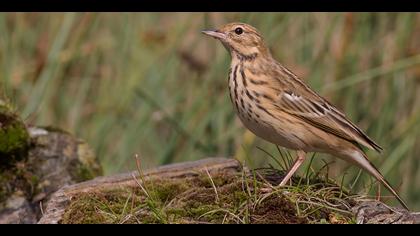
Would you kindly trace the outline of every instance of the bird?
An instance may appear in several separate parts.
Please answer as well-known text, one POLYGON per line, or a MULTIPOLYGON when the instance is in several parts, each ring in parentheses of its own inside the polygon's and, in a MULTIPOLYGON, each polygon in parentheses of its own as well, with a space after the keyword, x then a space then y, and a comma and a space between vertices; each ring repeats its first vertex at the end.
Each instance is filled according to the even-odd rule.
POLYGON ((228 87, 230 99, 239 118, 245 127, 257 136, 273 144, 296 151, 296 159, 279 185, 284 186, 303 163, 308 152, 326 153, 360 167, 381 182, 396 198, 407 211, 409 207, 379 171, 369 160, 362 146, 380 152, 384 149, 369 137, 358 127, 341 111, 311 88, 300 78, 273 57, 262 36, 257 29, 248 24, 235 22, 224 25, 217 29, 201 31, 206 35, 210 36, 220 41, 230 54, 231 62, 228 77, 228 87))

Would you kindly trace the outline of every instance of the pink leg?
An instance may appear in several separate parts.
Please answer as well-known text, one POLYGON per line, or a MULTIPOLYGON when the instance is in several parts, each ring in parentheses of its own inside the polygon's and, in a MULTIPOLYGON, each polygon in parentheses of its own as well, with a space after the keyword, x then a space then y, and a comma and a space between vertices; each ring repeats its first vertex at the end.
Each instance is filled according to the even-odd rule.
POLYGON ((297 170, 301 165, 305 159, 305 155, 306 153, 302 151, 297 151, 297 158, 293 165, 281 182, 279 185, 279 186, 283 186, 286 185, 286 184, 297 170))
POLYGON ((376 199, 379 201, 381 201, 381 185, 378 181, 378 186, 376 199))

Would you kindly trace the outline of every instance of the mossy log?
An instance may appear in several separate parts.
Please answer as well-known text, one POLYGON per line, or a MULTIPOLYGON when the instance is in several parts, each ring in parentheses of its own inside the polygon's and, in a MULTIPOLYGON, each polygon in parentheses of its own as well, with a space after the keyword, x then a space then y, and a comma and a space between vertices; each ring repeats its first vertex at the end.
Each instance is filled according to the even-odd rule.
MULTIPOLYGON (((72 201, 74 197, 81 193, 100 192, 110 191, 130 187, 135 187, 139 185, 136 181, 139 176, 138 170, 133 172, 103 177, 98 177, 92 180, 69 186, 66 186, 54 193, 47 206, 43 216, 38 223, 43 224, 55 224, 61 221, 66 210, 72 201)), ((241 169, 240 165, 236 160, 221 158, 211 158, 209 159, 204 159, 199 161, 174 164, 159 167, 155 169, 145 171, 142 177, 144 181, 155 179, 179 179, 198 175, 206 170, 211 174, 217 174, 217 172, 225 172, 223 171, 237 172, 241 169)))
MULTIPOLYGON (((145 198, 137 198, 133 195, 139 194, 144 183, 155 183, 155 187, 159 192, 159 198, 165 202, 165 209, 171 208, 172 214, 181 214, 188 216, 176 221, 170 221, 177 223, 212 223, 208 219, 204 219, 207 214, 204 210, 211 212, 216 212, 211 205, 196 206, 198 204, 218 201, 218 205, 223 205, 222 201, 227 199, 231 201, 228 205, 241 205, 248 200, 241 201, 244 186, 248 183, 234 181, 235 176, 243 176, 251 172, 234 159, 218 158, 211 158, 197 161, 169 165, 146 171, 139 177, 138 171, 106 177, 98 177, 92 180, 62 188, 53 195, 47 206, 44 214, 38 223, 45 224, 68 223, 94 223, 115 222, 114 220, 108 221, 98 216, 102 213, 109 215, 110 213, 103 212, 100 206, 107 205, 106 208, 113 207, 117 204, 126 209, 129 204, 139 214, 130 219, 136 218, 137 221, 130 221, 129 217, 137 213, 129 214, 117 223, 157 223, 153 220, 138 219, 144 215, 138 212, 145 210, 135 207, 145 203, 145 198), (213 176, 212 182, 205 187, 204 191, 196 190, 193 187, 201 188, 202 186, 195 183, 202 174, 206 176, 213 176), (180 208, 174 208, 173 206, 183 201, 182 206, 192 207, 187 214, 180 208), (184 200, 193 196, 201 200, 192 203, 184 200), (199 212, 197 219, 192 219, 193 212, 199 212), (138 190, 136 192, 129 192, 130 187, 138 190), (84 210, 91 207, 92 211, 84 210), (121 193, 126 193, 123 198, 121 193), (187 182, 189 184, 178 184, 187 182)), ((332 218, 325 223, 419 223, 420 219, 418 213, 410 213, 403 209, 390 207, 382 203, 374 201, 357 202, 351 210, 351 221, 343 221, 336 215, 328 213, 327 217, 332 218)), ((248 209, 255 214, 250 223, 309 223, 305 218, 296 217, 295 210, 287 199, 278 194, 276 198, 264 197, 265 201, 248 209)), ((218 222, 226 222, 222 214, 218 222)), ((111 209, 110 212, 121 215, 111 209)), ((253 185, 252 180, 248 184, 253 185)), ((278 182, 275 178, 274 182, 278 182)))

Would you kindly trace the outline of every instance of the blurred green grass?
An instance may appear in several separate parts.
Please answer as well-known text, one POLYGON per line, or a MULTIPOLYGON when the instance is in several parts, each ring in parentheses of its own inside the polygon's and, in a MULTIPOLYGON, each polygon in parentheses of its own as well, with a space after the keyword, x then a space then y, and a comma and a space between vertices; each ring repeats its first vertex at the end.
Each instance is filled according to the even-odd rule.
MULTIPOLYGON (((230 60, 228 54, 220 44, 200 33, 202 29, 215 27, 231 21, 240 21, 252 24, 262 32, 275 57, 303 78, 316 90, 333 102, 386 150, 381 156, 369 151, 371 159, 414 209, 420 209, 420 74, 420 14, 415 13, 28 13, 0 13, 0 95, 14 104, 29 124, 58 126, 88 141, 96 151, 107 174, 135 169, 134 153, 141 155, 145 167, 198 159, 208 156, 235 156, 240 159, 252 160, 252 166, 263 166, 273 161, 256 146, 278 156, 276 147, 257 138, 245 130, 234 115, 226 88, 227 71, 230 60)), ((328 167, 328 174, 351 185, 358 175, 358 169, 340 161, 328 167)), ((314 161, 315 168, 335 159, 319 154, 314 161)), ((365 173, 355 186, 360 189, 372 183, 365 173)))

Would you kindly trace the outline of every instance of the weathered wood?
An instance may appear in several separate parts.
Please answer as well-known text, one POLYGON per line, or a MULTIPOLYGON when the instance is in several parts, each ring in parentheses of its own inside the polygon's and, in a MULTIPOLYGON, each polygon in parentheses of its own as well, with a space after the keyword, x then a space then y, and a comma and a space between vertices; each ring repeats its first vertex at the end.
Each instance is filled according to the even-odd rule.
MULTIPOLYGON (((43 216, 38 223, 43 224, 54 224, 59 223, 74 197, 81 193, 89 193, 121 189, 129 187, 137 187, 138 183, 135 181, 140 181, 138 172, 133 170, 133 172, 104 177, 98 177, 92 180, 64 187, 54 193, 47 205, 43 216)), ((230 171, 236 173, 242 170, 240 163, 234 159, 218 158, 209 158, 198 161, 174 164, 160 167, 143 172, 143 180, 162 179, 172 179, 194 177, 204 173, 207 169, 210 174, 215 175, 222 172, 230 171)), ((390 207, 381 202, 364 200, 360 202, 352 209, 358 224, 391 224, 395 223, 416 224, 420 223, 420 213, 409 212, 404 209, 396 207, 390 207)))
POLYGON ((357 206, 353 208, 353 213, 355 214, 357 223, 360 224, 420 224, 420 212, 410 212, 403 208, 391 207, 381 202, 377 201, 368 201, 366 202, 360 202, 357 206))
MULTIPOLYGON (((92 180, 64 187, 54 193, 47 205, 44 214, 38 223, 43 224, 56 224, 61 220, 67 206, 69 206, 73 196, 77 194, 98 191, 102 191, 128 187, 137 185, 135 178, 139 176, 138 171, 132 171, 134 172, 103 177, 98 177, 92 180)), ((194 176, 198 175, 207 169, 211 173, 216 173, 222 171, 232 171, 237 172, 241 170, 241 167, 239 162, 233 159, 219 158, 210 158, 192 162, 180 163, 160 167, 143 172, 143 179, 148 180, 156 178, 181 178, 194 176)))

